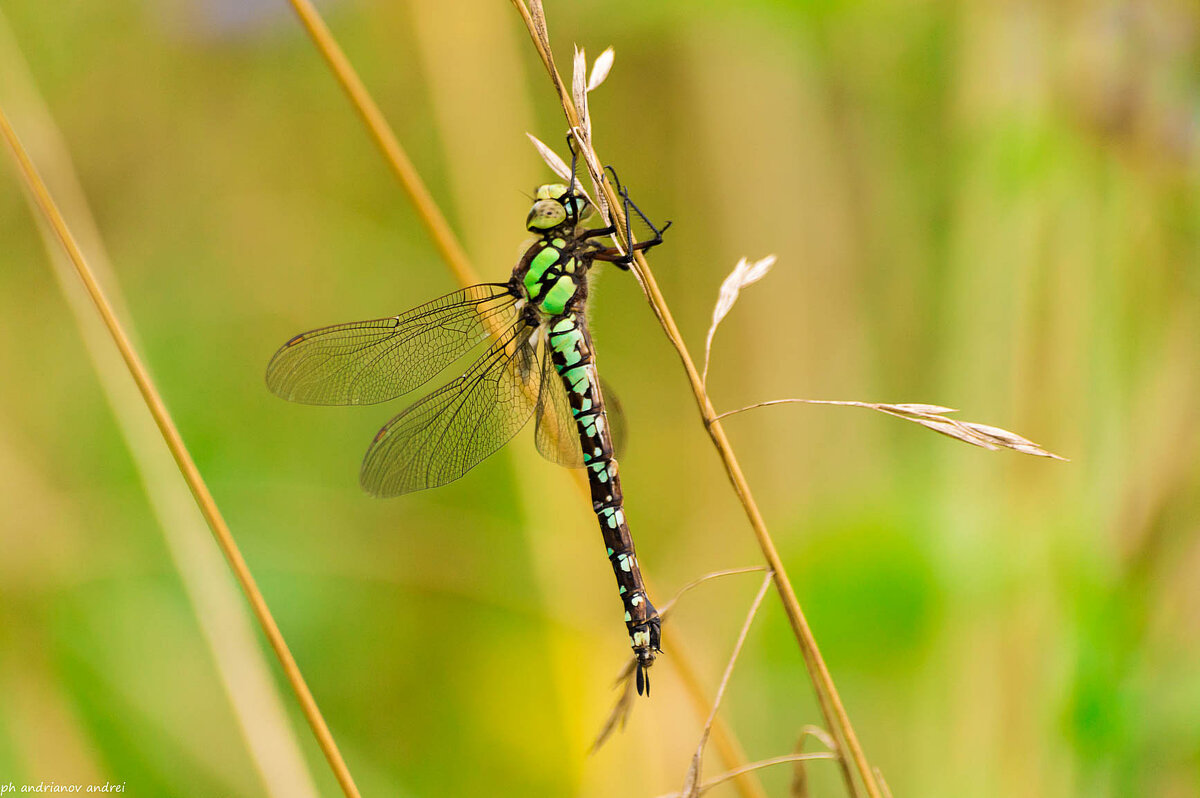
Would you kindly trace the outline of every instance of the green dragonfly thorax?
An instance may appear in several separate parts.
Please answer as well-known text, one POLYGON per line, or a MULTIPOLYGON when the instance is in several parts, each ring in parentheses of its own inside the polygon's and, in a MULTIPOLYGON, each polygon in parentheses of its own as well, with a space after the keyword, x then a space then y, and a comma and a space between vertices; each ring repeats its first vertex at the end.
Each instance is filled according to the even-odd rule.
POLYGON ((588 200, 561 184, 548 184, 539 187, 527 219, 527 229, 541 236, 527 251, 515 273, 529 303, 547 317, 560 316, 585 296, 586 290, 585 274, 589 260, 577 256, 580 242, 577 230, 583 218, 591 210, 588 200))
POLYGON ((539 239, 530 247, 517 271, 524 294, 531 305, 548 317, 560 316, 583 299, 586 293, 585 260, 576 257, 571 239, 548 235, 539 239))

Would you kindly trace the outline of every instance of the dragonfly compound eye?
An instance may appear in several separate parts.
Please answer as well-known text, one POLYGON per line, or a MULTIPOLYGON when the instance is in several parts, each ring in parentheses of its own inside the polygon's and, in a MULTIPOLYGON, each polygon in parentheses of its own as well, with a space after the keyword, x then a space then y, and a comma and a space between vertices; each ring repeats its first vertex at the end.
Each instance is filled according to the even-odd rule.
POLYGON ((590 211, 590 204, 586 198, 576 194, 562 200, 568 214, 574 221, 579 222, 589 215, 590 211))
POLYGON ((554 183, 555 184, 545 184, 538 187, 535 192, 535 200, 552 199, 562 199, 568 192, 566 185, 554 183))
POLYGON ((549 230, 563 223, 567 218, 567 211, 559 200, 549 199, 541 199, 534 203, 528 215, 526 223, 527 229, 534 232, 549 230))

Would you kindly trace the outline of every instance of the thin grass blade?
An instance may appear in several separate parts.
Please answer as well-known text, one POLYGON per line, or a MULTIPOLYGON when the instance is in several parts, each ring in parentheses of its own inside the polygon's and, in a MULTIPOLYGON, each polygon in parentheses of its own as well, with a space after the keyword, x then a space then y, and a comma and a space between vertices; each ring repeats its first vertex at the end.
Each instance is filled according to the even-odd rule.
POLYGON ((748 612, 717 690, 709 716, 705 722, 697 748, 687 773, 681 795, 685 798, 695 798, 699 793, 699 779, 704 750, 726 689, 752 623, 763 600, 772 583, 773 573, 768 570, 748 612))

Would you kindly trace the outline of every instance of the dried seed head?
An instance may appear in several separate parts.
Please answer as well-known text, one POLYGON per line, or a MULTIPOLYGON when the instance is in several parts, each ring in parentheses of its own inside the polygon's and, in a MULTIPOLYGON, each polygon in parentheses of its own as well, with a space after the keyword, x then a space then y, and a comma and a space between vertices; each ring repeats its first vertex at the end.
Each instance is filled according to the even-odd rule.
POLYGON ((614 48, 610 46, 604 50, 594 63, 588 80, 587 89, 589 93, 597 88, 604 82, 612 68, 615 56, 614 48))
POLYGON ((714 308, 712 320, 706 339, 705 362, 702 381, 706 381, 713 337, 718 326, 736 302, 741 289, 762 279, 770 270, 776 262, 776 255, 770 255, 752 263, 743 257, 721 285, 717 302, 714 308))

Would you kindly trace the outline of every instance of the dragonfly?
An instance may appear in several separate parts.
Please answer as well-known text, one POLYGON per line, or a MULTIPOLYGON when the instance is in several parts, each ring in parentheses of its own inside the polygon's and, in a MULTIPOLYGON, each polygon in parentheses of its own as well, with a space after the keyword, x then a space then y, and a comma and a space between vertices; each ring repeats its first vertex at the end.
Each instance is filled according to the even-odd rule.
POLYGON ((588 277, 593 264, 606 261, 628 271, 634 250, 644 251, 659 244, 670 222, 657 229, 629 199, 627 190, 612 175, 628 217, 635 211, 650 233, 624 251, 601 241, 617 232, 613 226, 587 228, 592 205, 578 187, 572 167, 570 183, 538 186, 525 225, 535 236, 506 282, 473 285, 394 316, 323 327, 294 336, 275 353, 266 371, 268 389, 288 401, 319 405, 365 405, 385 402, 418 389, 475 349, 482 350, 459 376, 407 407, 378 430, 365 455, 360 472, 361 487, 377 497, 392 497, 443 485, 459 478, 506 443, 533 417, 537 449, 548 459, 563 466, 586 468, 593 506, 625 611, 624 620, 636 661, 636 690, 649 696, 648 670, 661 650, 661 620, 647 594, 627 520, 616 454, 623 435, 611 392, 598 376, 594 345, 587 325, 588 277))

